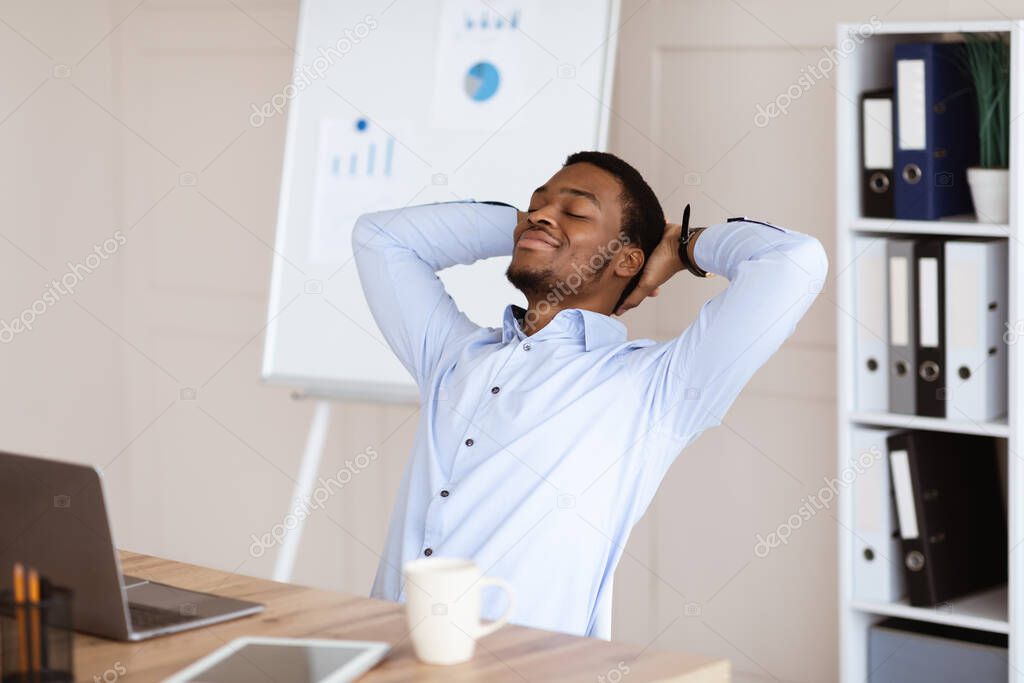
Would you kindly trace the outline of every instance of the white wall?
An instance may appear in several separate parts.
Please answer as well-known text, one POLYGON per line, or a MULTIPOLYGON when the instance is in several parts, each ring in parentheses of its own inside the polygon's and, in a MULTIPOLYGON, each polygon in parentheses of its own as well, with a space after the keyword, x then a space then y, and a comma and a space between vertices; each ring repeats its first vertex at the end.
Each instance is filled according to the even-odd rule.
MULTIPOLYGON (((74 293, 40 309, 33 328, 0 345, 0 447, 97 463, 105 467, 119 542, 123 547, 260 576, 270 575, 274 553, 251 556, 252 534, 263 535, 284 516, 312 407, 258 381, 285 117, 253 128, 248 115, 288 83, 297 15, 296 1, 104 0, 22 1, 0 3, 0 302, 0 321, 15 317, 118 230, 126 241, 78 282, 74 293)), ((739 681, 827 681, 836 678, 835 518, 821 511, 763 560, 754 554, 755 539, 782 524, 834 473, 834 277, 845 265, 833 261, 830 282, 790 342, 758 374, 719 428, 705 435, 680 458, 630 544, 616 584, 616 638, 731 658, 739 681)), ((611 147, 645 171, 673 219, 689 201, 700 224, 743 213, 816 235, 832 250, 834 84, 822 79, 794 101, 788 113, 759 128, 755 109, 785 91, 833 40, 836 21, 1024 17, 1024 2, 832 1, 631 0, 624 2, 611 147)), ((295 578, 300 582, 356 592, 367 591, 418 414, 414 406, 337 405, 322 475, 328 477, 369 445, 382 455, 310 519, 295 578)), ((680 278, 627 320, 634 336, 665 337, 679 332, 706 298, 723 285, 680 278)), ((410 0, 382 0, 371 9, 382 26, 410 0)))

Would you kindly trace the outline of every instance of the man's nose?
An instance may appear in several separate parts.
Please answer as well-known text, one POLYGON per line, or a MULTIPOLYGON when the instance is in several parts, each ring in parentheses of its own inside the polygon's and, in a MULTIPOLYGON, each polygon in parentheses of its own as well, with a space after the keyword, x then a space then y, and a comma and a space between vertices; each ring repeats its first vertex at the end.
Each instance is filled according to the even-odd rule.
POLYGON ((549 226, 555 225, 552 215, 552 210, 547 207, 542 207, 528 214, 530 221, 536 224, 543 224, 549 226))

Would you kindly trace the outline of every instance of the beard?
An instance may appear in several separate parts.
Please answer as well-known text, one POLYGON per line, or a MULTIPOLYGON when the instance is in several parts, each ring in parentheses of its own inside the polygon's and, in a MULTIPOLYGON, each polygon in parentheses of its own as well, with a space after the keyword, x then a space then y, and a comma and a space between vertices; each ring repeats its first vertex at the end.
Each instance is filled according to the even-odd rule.
POLYGON ((574 296, 585 290, 589 291, 611 263, 611 259, 604 259, 595 267, 591 264, 574 266, 568 275, 560 276, 551 268, 530 268, 516 265, 513 260, 506 271, 506 277, 511 284, 529 298, 542 298, 551 292, 556 290, 564 296, 566 287, 574 296))
POLYGON ((506 272, 506 277, 513 286, 527 296, 542 294, 552 288, 556 280, 554 272, 551 268, 531 269, 524 267, 518 267, 511 262, 506 272))

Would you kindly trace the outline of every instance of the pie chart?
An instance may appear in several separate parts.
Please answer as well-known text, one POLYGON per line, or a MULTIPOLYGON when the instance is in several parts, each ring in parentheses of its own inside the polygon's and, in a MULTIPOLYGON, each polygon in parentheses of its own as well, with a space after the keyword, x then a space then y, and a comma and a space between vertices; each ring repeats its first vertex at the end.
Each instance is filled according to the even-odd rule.
POLYGON ((500 82, 500 75, 498 69, 489 62, 483 61, 475 64, 468 70, 464 80, 464 88, 468 96, 474 101, 483 102, 494 96, 498 89, 500 82))

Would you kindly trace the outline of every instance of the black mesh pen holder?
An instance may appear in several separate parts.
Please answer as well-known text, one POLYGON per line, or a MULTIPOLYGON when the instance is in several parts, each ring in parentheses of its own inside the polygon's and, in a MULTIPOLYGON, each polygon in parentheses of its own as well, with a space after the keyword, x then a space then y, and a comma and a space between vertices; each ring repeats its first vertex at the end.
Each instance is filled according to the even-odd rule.
POLYGON ((50 585, 46 580, 41 582, 40 599, 38 604, 16 603, 12 590, 0 591, 0 682, 5 683, 73 683, 73 638, 71 605, 72 599, 71 591, 50 585))

